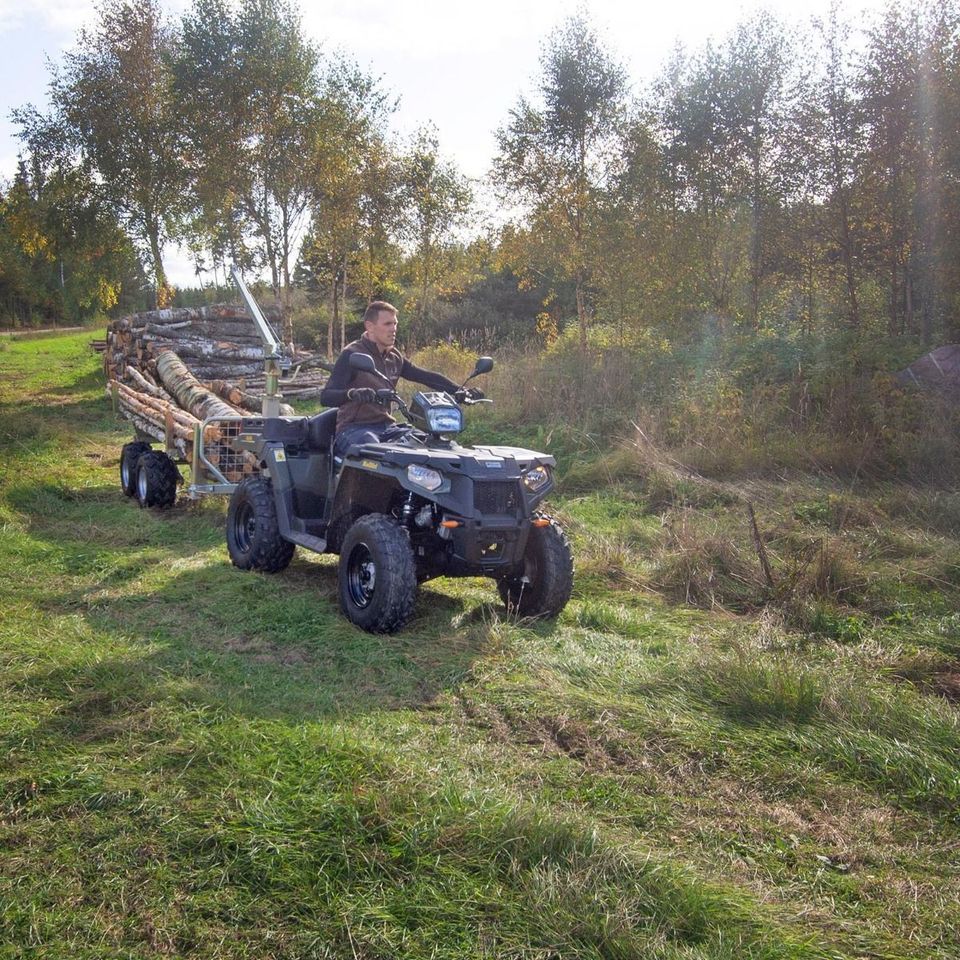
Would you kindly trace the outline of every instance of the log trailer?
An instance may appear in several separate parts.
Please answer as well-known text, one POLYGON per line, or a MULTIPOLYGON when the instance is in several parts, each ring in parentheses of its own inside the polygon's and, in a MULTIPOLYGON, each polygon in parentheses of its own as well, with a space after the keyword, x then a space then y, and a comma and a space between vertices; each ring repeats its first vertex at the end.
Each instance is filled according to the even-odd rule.
MULTIPOLYGON (((169 508, 175 503, 178 486, 184 482, 176 463, 186 463, 190 469, 184 493, 193 500, 208 494, 231 494, 243 477, 257 471, 256 459, 234 442, 245 419, 250 417, 251 398, 229 384, 217 394, 200 382, 172 349, 161 349, 154 361, 160 388, 132 366, 124 368, 128 382, 111 376, 109 386, 115 410, 133 423, 136 439, 122 448, 120 462, 121 487, 126 495, 136 498, 141 507, 169 508), (163 451, 153 449, 152 443, 162 441, 163 451)), ((291 362, 274 328, 265 317, 235 267, 230 271, 261 341, 265 387, 260 412, 264 418, 292 414, 292 408, 283 403, 279 385, 280 377, 290 370, 291 362)))

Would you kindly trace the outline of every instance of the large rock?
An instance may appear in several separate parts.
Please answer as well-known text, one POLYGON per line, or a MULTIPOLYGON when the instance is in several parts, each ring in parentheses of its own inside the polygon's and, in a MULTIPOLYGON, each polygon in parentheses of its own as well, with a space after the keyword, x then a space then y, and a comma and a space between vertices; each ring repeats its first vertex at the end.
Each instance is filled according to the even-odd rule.
POLYGON ((945 394, 960 401, 960 344, 940 346, 896 374, 897 381, 904 386, 913 386, 925 390, 945 394))

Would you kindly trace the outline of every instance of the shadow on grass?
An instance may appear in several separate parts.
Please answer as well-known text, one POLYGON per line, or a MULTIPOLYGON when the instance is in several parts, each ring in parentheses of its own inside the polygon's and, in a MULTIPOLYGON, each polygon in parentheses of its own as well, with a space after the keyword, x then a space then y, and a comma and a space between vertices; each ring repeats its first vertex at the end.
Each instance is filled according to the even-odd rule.
MULTIPOLYGON (((65 400, 32 397, 22 403, 15 401, 0 402, 0 447, 7 448, 11 442, 33 440, 40 437, 68 453, 64 448, 75 435, 88 440, 93 438, 92 430, 97 432, 96 440, 115 426, 130 426, 114 416, 109 404, 97 399, 79 399, 65 400)), ((128 432, 132 435, 132 427, 128 432)))
MULTIPOLYGON (((0 559, 0 575, 7 570, 7 598, 53 618, 81 615, 96 639, 129 649, 130 672, 144 686, 131 694, 133 702, 155 689, 241 715, 297 719, 419 707, 461 683, 490 644, 500 643, 493 585, 422 586, 413 621, 397 636, 371 636, 353 626, 341 614, 337 598, 336 558, 299 551, 288 569, 274 576, 241 572, 230 565, 225 548, 223 504, 218 500, 181 501, 170 511, 141 510, 120 492, 114 464, 102 460, 96 469, 77 472, 76 457, 63 477, 39 467, 6 488, 4 499, 19 519, 10 533, 11 555, 0 559)), ((103 673, 76 667, 77 690, 95 689, 103 673)), ((30 446, 39 446, 57 442, 56 430, 42 429, 30 446)), ((0 429, 15 422, 13 407, 0 405, 0 429)), ((75 405, 99 416, 103 412, 86 400, 75 405)), ((34 677, 42 696, 47 681, 34 677)), ((49 683, 58 688, 60 679, 51 673, 49 683)))
MULTIPOLYGON (((123 688, 125 671, 136 686, 130 701, 147 700, 153 689, 240 715, 298 719, 420 707, 463 680, 495 635, 496 614, 471 611, 477 600, 441 592, 432 584, 422 587, 413 621, 397 636, 374 636, 357 629, 345 619, 338 608, 336 558, 299 551, 289 568, 275 576, 238 571, 229 562, 223 540, 223 516, 209 504, 183 504, 166 512, 143 511, 112 487, 71 488, 50 482, 15 486, 6 498, 26 522, 15 544, 16 559, 6 562, 12 576, 7 595, 52 617, 81 615, 95 636, 130 649, 130 667, 115 671, 123 688)), ((77 691, 97 687, 103 668, 66 668, 77 691)), ((58 696, 62 673, 31 678, 41 696, 58 696)))
MULTIPOLYGON (((82 614, 95 639, 101 637, 130 651, 126 658, 66 666, 31 673, 20 686, 32 696, 65 701, 50 723, 62 734, 64 726, 85 741, 104 724, 117 735, 124 733, 131 715, 149 711, 154 701, 172 699, 179 704, 228 715, 297 721, 337 717, 382 710, 417 709, 434 700, 442 692, 459 686, 491 643, 490 621, 483 616, 461 616, 465 603, 423 591, 414 622, 396 636, 370 635, 351 625, 337 607, 335 568, 299 559, 286 572, 271 577, 234 570, 225 559, 170 577, 157 590, 120 591, 116 598, 97 597, 101 584, 89 590, 46 588, 43 608, 52 615, 82 614)), ((135 580, 138 566, 131 557, 129 569, 113 580, 120 588, 135 580)))
POLYGON ((78 486, 50 479, 40 482, 23 482, 9 488, 4 499, 19 515, 26 532, 35 540, 58 551, 57 568, 73 576, 91 570, 109 579, 118 571, 128 567, 140 571, 159 559, 143 548, 156 548, 176 558, 189 558, 223 541, 222 514, 203 502, 183 501, 172 511, 141 510, 132 498, 125 497, 117 485, 78 486))

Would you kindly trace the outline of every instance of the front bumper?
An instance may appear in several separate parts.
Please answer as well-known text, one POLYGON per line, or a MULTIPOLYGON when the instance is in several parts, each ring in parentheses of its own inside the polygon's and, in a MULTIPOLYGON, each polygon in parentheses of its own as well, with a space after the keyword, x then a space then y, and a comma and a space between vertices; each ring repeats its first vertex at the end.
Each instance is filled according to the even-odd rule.
POLYGON ((513 522, 509 525, 500 525, 472 520, 463 520, 462 525, 451 530, 452 561, 476 569, 481 573, 514 566, 522 561, 530 528, 530 521, 513 522))

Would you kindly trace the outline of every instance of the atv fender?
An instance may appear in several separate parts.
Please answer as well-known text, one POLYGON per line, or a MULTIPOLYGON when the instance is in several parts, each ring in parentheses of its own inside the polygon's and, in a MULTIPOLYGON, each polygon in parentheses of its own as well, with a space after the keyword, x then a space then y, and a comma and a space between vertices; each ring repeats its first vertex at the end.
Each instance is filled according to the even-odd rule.
POLYGON ((271 478, 276 509, 278 529, 283 538, 317 552, 324 552, 326 548, 326 540, 307 531, 306 526, 296 515, 294 507, 294 490, 284 446, 282 442, 266 442, 262 449, 262 464, 271 478))
POLYGON ((330 549, 336 553, 348 526, 361 515, 368 513, 388 514, 391 503, 402 485, 396 471, 391 469, 376 461, 347 458, 341 468, 331 509, 328 539, 330 549))

